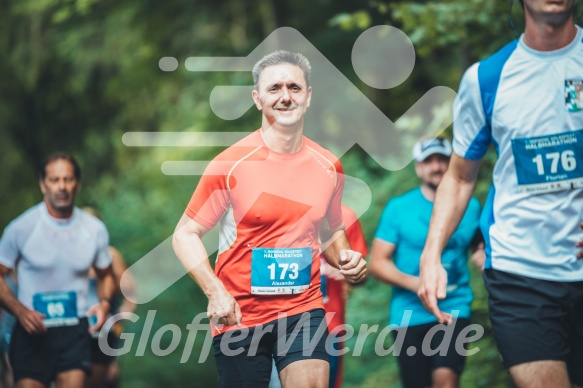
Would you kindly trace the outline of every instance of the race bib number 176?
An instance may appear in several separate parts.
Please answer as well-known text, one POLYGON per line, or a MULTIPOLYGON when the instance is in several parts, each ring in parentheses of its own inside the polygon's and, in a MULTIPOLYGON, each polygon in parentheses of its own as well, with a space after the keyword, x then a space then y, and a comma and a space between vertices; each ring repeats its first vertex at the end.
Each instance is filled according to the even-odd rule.
POLYGON ((583 187, 583 130, 574 131, 531 138, 522 138, 512 139, 512 150, 514 155, 519 191, 529 193, 542 193, 579 188, 583 187))

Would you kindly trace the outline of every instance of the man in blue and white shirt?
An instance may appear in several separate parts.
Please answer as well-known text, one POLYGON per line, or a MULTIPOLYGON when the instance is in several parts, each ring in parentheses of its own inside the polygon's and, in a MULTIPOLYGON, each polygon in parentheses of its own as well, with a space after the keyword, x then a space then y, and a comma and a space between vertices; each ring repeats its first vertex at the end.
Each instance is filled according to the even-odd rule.
POLYGON ((485 281, 489 292, 489 307, 494 335, 505 366, 518 386, 564 387, 583 386, 583 264, 581 221, 583 217, 583 33, 573 22, 573 0, 524 0, 525 32, 520 38, 510 43, 495 54, 468 69, 461 82, 457 109, 459 114, 454 123, 454 150, 449 169, 438 190, 429 234, 421 261, 421 286, 418 294, 426 307, 442 322, 451 319, 437 307, 436 298, 445 298, 444 271, 440 264, 441 252, 464 211, 473 191, 480 163, 491 143, 499 156, 493 172, 493 183, 481 220, 481 229, 486 241, 485 281))
POLYGON ((75 196, 80 187, 80 169, 74 158, 66 154, 54 154, 47 159, 40 171, 40 187, 44 197, 42 202, 23 213, 7 226, 0 240, 0 306, 11 312, 18 321, 11 335, 9 357, 14 373, 14 380, 18 387, 48 387, 51 381, 55 381, 57 387, 80 388, 84 387, 85 373, 90 372, 90 331, 95 332, 102 326, 110 308, 111 298, 115 290, 108 247, 108 234, 104 224, 95 217, 74 206, 75 196), (99 279, 100 302, 92 306, 88 305, 89 270, 93 266, 99 279), (13 270, 17 270, 19 284, 17 298, 10 290, 2 278, 13 270), (88 316, 96 316, 97 322, 89 328, 88 316))

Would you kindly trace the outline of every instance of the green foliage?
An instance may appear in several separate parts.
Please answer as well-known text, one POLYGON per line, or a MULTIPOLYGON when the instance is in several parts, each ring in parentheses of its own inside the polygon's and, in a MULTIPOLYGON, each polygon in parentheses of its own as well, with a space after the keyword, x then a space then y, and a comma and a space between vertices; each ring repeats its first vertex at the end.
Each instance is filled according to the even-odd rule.
MULTIPOLYGON (((259 116, 253 109, 234 124, 215 117, 210 108, 209 95, 215 85, 250 85, 250 75, 241 73, 189 73, 181 65, 188 56, 245 56, 279 25, 295 27, 308 39, 394 122, 432 86, 443 85, 456 89, 465 68, 496 50, 516 34, 505 25, 509 9, 506 3, 481 0, 419 1, 315 1, 307 8, 304 3, 263 0, 248 4, 234 0, 215 2, 208 0, 187 1, 9 0, 0 3, 0 74, 0 178, 4 184, 0 199, 4 206, 0 215, 0 227, 40 200, 36 170, 44 156, 57 149, 75 153, 83 167, 83 190, 77 203, 99 208, 109 229, 112 242, 132 264, 171 235, 197 182, 198 177, 163 175, 159 166, 167 160, 205 160, 221 151, 215 148, 165 147, 127 147, 122 140, 126 132, 189 132, 249 130, 259 127, 259 116), (409 34, 418 54, 415 70, 405 83, 389 91, 372 90, 356 77, 350 61, 353 42, 364 29, 376 24, 393 24, 409 34), (180 65, 176 72, 164 73, 158 69, 158 60, 164 56, 176 57, 180 65)), ((121 358, 124 387, 186 386, 214 386, 216 382, 213 358, 200 365, 194 355, 183 365, 179 360, 186 341, 185 325, 206 308, 206 298, 188 277, 184 277, 153 301, 137 308, 138 322, 128 324, 125 331, 136 334, 131 352, 121 358), (143 356, 134 355, 149 310, 157 310, 152 333, 167 323, 178 324, 183 334, 177 351, 166 358, 153 355, 149 343, 143 356)), ((342 158, 346 173, 369 183, 373 202, 361 221, 370 244, 386 200, 418 185, 411 165, 400 171, 385 171, 357 145, 342 158)), ((472 282, 476 294, 474 320, 487 328, 484 339, 475 344, 482 350, 469 359, 462 386, 503 387, 509 382, 500 367, 486 317, 485 291, 476 272, 472 282)), ((398 369, 393 357, 377 357, 371 340, 366 342, 360 357, 346 357, 345 387, 399 386, 398 369)), ((348 306, 348 322, 357 329, 361 324, 386 326, 391 288, 372 279, 366 285, 353 291, 348 306)), ((495 153, 486 155, 475 193, 483 203, 488 190, 495 153)), ((405 135, 403 148, 407 150, 415 139, 405 135)), ((522 16, 517 6, 513 17, 517 25, 522 16)), ((199 334, 194 349, 201 349, 203 338, 199 334)), ((168 332, 161 338, 164 346, 171 342, 168 332)))
POLYGON ((329 24, 332 26, 338 26, 343 29, 347 30, 358 29, 364 29, 368 28, 371 24, 371 18, 368 12, 362 11, 358 11, 351 14, 346 13, 342 13, 335 16, 330 20, 329 24))

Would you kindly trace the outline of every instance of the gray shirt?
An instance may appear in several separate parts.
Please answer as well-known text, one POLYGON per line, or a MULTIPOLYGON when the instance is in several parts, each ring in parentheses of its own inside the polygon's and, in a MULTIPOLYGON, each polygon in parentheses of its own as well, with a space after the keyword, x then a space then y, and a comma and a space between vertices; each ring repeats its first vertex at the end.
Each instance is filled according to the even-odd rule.
POLYGON ((75 208, 71 217, 64 220, 50 217, 44 201, 28 210, 11 222, 6 228, 0 240, 0 264, 12 269, 17 268, 19 285, 18 290, 18 300, 32 310, 34 294, 62 291, 71 291, 77 294, 77 313, 79 317, 84 317, 91 306, 88 305, 87 296, 89 284, 88 272, 91 265, 101 270, 111 265, 111 258, 108 251, 109 237, 105 225, 95 217, 80 209, 75 208))

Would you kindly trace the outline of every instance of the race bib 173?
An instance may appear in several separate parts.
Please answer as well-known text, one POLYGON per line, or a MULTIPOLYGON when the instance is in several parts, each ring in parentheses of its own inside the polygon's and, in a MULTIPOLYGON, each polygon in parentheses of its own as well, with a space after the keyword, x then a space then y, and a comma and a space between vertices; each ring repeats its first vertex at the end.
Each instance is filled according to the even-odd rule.
POLYGON ((312 247, 305 247, 303 248, 252 248, 252 255, 251 282, 251 293, 268 295, 277 294, 295 294, 300 293, 309 288, 311 275, 312 257, 312 247))

